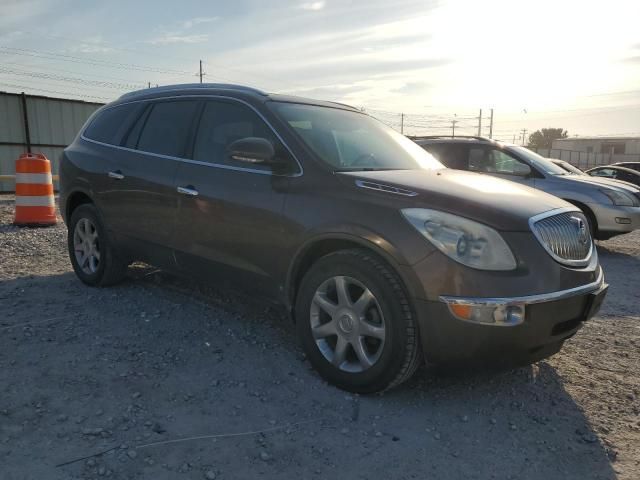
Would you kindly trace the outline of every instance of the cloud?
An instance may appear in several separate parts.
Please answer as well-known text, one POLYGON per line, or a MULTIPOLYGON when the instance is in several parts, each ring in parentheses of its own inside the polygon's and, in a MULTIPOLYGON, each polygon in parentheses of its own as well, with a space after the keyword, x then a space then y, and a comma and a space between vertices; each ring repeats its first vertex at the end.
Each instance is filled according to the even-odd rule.
POLYGON ((55 6, 53 0, 3 0, 1 3, 2 14, 0 16, 0 26, 13 25, 18 25, 22 28, 27 24, 43 14, 50 12, 55 6))
POLYGON ((391 90, 392 92, 397 93, 410 95, 420 93, 427 89, 430 85, 425 82, 407 82, 402 86, 398 88, 391 90))
POLYGON ((78 41, 72 47, 67 50, 75 53, 87 53, 91 54, 96 53, 105 53, 112 52, 114 49, 106 45, 103 40, 101 36, 91 36, 78 41))
POLYGON ((186 35, 178 33, 173 32, 171 33, 167 33, 152 39, 148 40, 145 42, 154 45, 185 44, 194 44, 206 42, 210 39, 208 34, 198 34, 186 35))
POLYGON ((218 15, 213 17, 196 17, 183 21, 181 25, 185 29, 190 29, 197 25, 214 22, 219 20, 218 15))
POLYGON ((326 1, 322 0, 320 1, 308 2, 302 3, 299 7, 300 9, 310 11, 318 11, 324 9, 326 5, 326 1))

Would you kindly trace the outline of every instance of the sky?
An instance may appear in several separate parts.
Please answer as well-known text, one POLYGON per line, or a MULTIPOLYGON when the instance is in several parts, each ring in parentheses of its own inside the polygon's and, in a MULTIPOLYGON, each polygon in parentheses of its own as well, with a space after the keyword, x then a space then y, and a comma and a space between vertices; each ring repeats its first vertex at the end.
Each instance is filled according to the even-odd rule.
POLYGON ((488 135, 490 109, 494 109, 494 138, 519 142, 522 128, 530 132, 542 127, 563 127, 572 135, 640 135, 640 0, 421 0, 282 0, 186 1, 0 0, 0 90, 105 102, 131 90, 153 85, 198 82, 199 60, 204 61, 205 81, 240 83, 273 92, 337 101, 357 106, 398 129, 402 121, 405 134, 449 134, 454 120, 457 134, 477 134, 479 112, 482 108, 482 134, 488 135))

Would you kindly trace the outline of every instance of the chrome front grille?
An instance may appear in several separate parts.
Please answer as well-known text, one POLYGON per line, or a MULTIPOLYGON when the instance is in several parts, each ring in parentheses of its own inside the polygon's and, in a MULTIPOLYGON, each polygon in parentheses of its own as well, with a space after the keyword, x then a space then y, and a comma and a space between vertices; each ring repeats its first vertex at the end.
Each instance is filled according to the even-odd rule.
POLYGON ((593 245, 588 222, 584 214, 577 211, 560 211, 556 210, 531 218, 530 225, 534 234, 542 245, 555 260, 566 265, 575 266, 584 266, 588 264, 593 250, 593 245))

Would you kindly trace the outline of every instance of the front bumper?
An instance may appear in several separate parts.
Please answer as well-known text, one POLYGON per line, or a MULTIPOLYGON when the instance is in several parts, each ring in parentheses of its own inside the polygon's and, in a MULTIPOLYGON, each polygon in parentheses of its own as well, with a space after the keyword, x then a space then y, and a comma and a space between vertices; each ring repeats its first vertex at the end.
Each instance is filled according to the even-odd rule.
POLYGON ((606 232, 628 233, 640 228, 640 207, 629 207, 609 205, 599 204, 588 204, 588 206, 593 212, 597 222, 599 231, 606 232))
POLYGON ((554 354, 561 348, 562 342, 576 333, 586 321, 597 313, 607 291, 608 287, 601 272, 595 282, 566 290, 530 296, 501 298, 469 298, 441 296, 438 301, 416 300, 423 350, 428 361, 435 363, 446 363, 497 359, 506 364, 536 361, 554 354), (502 323, 489 324, 459 319, 453 312, 452 305, 483 305, 489 308, 494 307, 516 306, 523 309, 524 314, 521 320, 514 324, 502 323))

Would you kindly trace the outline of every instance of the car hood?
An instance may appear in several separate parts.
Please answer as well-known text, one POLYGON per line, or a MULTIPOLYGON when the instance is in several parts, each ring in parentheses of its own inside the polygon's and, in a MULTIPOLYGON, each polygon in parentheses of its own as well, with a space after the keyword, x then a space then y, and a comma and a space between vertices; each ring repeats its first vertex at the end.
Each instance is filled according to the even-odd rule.
POLYGON ((379 195, 391 195, 404 198, 408 206, 430 208, 447 212, 475 220, 503 231, 530 231, 528 220, 533 216, 554 209, 572 207, 569 203, 546 193, 509 181, 486 175, 444 168, 437 170, 403 170, 360 172, 342 172, 338 174, 345 181, 353 180, 353 186, 360 182, 363 191, 379 195), (392 193, 375 191, 375 184, 402 189, 409 192, 392 193), (408 196, 411 191, 418 195, 408 196))
POLYGON ((597 177, 577 175, 563 175, 554 177, 559 181, 577 182, 599 186, 603 186, 616 188, 625 190, 633 193, 640 192, 640 189, 632 183, 612 179, 597 177))

